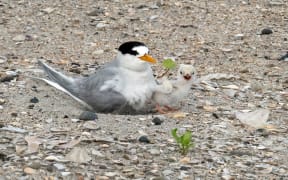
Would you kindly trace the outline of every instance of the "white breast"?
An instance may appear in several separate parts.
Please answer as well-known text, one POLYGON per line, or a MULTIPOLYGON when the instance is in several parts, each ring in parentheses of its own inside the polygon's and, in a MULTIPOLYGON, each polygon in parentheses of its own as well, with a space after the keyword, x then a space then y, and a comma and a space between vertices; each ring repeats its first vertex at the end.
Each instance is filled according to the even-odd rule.
POLYGON ((156 83, 152 74, 152 70, 151 69, 147 69, 147 71, 139 72, 135 72, 130 70, 124 69, 122 69, 123 74, 122 74, 125 79, 125 85, 124 85, 121 93, 122 93, 124 97, 128 100, 129 104, 135 108, 136 109, 140 109, 144 107, 147 100, 151 98, 152 94, 153 91, 156 85, 156 83))

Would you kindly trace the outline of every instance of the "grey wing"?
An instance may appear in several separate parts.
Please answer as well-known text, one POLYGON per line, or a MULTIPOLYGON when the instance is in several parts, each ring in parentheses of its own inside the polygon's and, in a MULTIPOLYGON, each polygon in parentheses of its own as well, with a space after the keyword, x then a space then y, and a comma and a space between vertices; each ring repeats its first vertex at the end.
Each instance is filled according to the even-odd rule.
POLYGON ((118 74, 117 69, 113 67, 109 67, 109 68, 100 69, 94 74, 88 77, 78 78, 75 82, 78 88, 77 87, 77 92, 74 92, 75 95, 85 102, 95 110, 95 111, 105 113, 113 113, 115 112, 120 113, 123 111, 127 111, 127 109, 130 109, 124 96, 111 88, 104 90, 100 91, 101 86, 103 85, 105 81, 110 80, 118 74))

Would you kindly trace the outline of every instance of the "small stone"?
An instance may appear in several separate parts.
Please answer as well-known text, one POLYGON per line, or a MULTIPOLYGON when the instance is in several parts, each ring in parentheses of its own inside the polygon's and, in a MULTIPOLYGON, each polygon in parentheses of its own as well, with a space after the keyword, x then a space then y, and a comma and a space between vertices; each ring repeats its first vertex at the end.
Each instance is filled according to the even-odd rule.
POLYGON ((34 97, 30 99, 30 102, 33 103, 38 103, 39 101, 40 100, 36 97, 34 97))
POLYGON ((191 159, 189 157, 185 157, 181 159, 180 162, 180 163, 185 164, 186 164, 190 163, 191 159))
POLYGON ((160 151, 157 149, 150 149, 149 151, 151 155, 160 155, 160 151))
POLYGON ((91 153, 93 155, 99 157, 105 157, 101 152, 94 149, 93 149, 91 153))
POLYGON ((182 166, 181 165, 180 170, 187 171, 191 169, 191 167, 186 166, 182 166))
POLYGON ((2 105, 7 101, 5 99, 0 99, 0 105, 2 105))
POLYGON ((107 27, 107 24, 102 23, 98 23, 96 26, 96 28, 100 28, 99 29, 107 27))
POLYGON ((34 104, 30 104, 29 106, 28 104, 28 109, 33 109, 35 105, 34 104))
POLYGON ((119 173, 115 172, 107 172, 106 171, 105 176, 110 177, 114 177, 119 173))
POLYGON ((96 179, 99 180, 109 180, 110 178, 106 176, 96 176, 96 179))
POLYGON ((138 142, 146 143, 150 143, 150 141, 147 136, 144 135, 142 136, 138 139, 140 141, 138 142))
POLYGON ((97 114, 93 112, 89 111, 85 111, 81 113, 79 117, 80 120, 91 121, 89 120, 94 120, 98 119, 97 114))
POLYGON ((52 13, 55 9, 50 7, 48 7, 44 9, 41 10, 44 12, 48 14, 52 13))
POLYGON ((231 98, 234 98, 237 92, 237 90, 231 89, 223 89, 223 92, 228 96, 231 98))
POLYGON ((244 38, 244 34, 237 34, 233 37, 235 37, 235 40, 243 40, 244 38))
POLYGON ((286 54, 280 57, 278 60, 283 61, 288 61, 288 52, 286 52, 286 54))
POLYGON ((61 174, 63 177, 71 175, 71 172, 61 172, 61 174))
POLYGON ((0 64, 4 64, 3 63, 7 62, 7 57, 5 56, 0 56, 0 64))
POLYGON ((262 28, 261 35, 268 35, 273 33, 273 31, 272 30, 268 28, 264 28, 263 30, 262 28))
POLYGON ((162 120, 158 117, 154 117, 156 118, 153 118, 152 122, 156 125, 161 125, 163 121, 164 120, 162 120))
POLYGON ((92 55, 99 55, 104 53, 104 50, 96 50, 92 52, 92 55))
POLYGON ((168 176, 174 174, 174 171, 168 169, 166 170, 165 170, 162 172, 164 176, 168 176))
POLYGON ((56 169, 60 171, 65 169, 66 168, 65 165, 58 163, 56 163, 52 165, 56 168, 56 169))
POLYGON ((104 13, 104 9, 100 8, 98 8, 86 14, 89 16, 97 16, 104 13))
POLYGON ((29 174, 35 174, 37 171, 36 170, 29 167, 25 167, 27 168, 24 168, 24 173, 29 174))
POLYGON ((21 42, 19 41, 24 41, 26 38, 26 36, 22 34, 20 35, 15 36, 12 40, 14 41, 21 42))
POLYGON ((4 74, 0 74, 0 82, 9 82, 15 78, 16 76, 17 78, 17 73, 16 72, 12 73, 11 72, 10 70, 9 72, 7 72, 4 74))

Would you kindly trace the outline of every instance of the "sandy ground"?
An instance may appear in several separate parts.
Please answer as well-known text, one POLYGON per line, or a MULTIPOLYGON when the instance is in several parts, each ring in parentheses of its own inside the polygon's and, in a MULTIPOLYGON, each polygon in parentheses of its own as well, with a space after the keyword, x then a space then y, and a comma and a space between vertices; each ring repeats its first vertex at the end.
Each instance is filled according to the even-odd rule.
POLYGON ((288 51, 288 4, 287 0, 239 1, 224 0, 214 1, 171 1, 146 1, 136 2, 132 0, 98 1, 81 0, 77 1, 40 1, 26 0, 16 1, 0 0, 0 69, 1 75, 0 92, 0 127, 0 179, 191 179, 286 179, 288 172, 288 143, 287 136, 288 114, 288 62, 277 60, 288 51), (116 53, 115 49, 122 43, 130 40, 142 41, 149 46, 152 56, 160 61, 153 68, 156 76, 162 72, 161 61, 167 57, 174 57, 179 64, 194 61, 199 78, 218 73, 226 74, 223 78, 209 79, 209 83, 200 88, 192 88, 181 109, 187 116, 182 118, 171 115, 146 114, 137 116, 100 114, 95 122, 76 121, 83 108, 70 97, 40 81, 28 78, 27 76, 45 77, 37 64, 37 58, 43 58, 50 65, 72 76, 77 76, 91 74, 101 65, 113 59, 116 53), (267 126, 256 129, 243 124, 235 116, 235 112, 243 110, 253 110, 268 109, 270 113, 267 126), (185 157, 179 153, 178 148, 170 133, 173 128, 192 131, 195 145, 185 157), (151 143, 139 143, 138 137, 145 135, 150 139, 151 143), (164 122, 160 125, 154 125, 151 120, 159 116, 164 122), (20 128, 17 132, 2 129, 10 126, 20 128), (64 160, 75 150, 76 154, 71 154, 79 160, 64 160), (271 29, 273 33, 261 35, 261 31, 266 28, 271 29), (7 80, 7 74, 18 74, 15 78, 7 80), (38 99, 39 103, 30 103, 33 97, 38 99), (226 78, 232 74, 234 78, 226 78), (80 140, 73 144, 80 136, 80 140))

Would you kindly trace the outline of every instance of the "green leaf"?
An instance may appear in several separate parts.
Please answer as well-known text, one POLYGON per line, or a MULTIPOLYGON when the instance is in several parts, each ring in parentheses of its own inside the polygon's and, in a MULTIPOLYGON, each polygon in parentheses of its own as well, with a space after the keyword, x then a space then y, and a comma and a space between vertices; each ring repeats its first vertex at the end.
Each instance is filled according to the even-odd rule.
POLYGON ((176 62, 171 59, 165 59, 165 61, 164 59, 162 63, 163 67, 164 67, 170 70, 171 70, 175 68, 176 68, 176 62))
POLYGON ((177 130, 179 129, 175 128, 173 129, 172 129, 171 133, 173 137, 176 141, 178 143, 180 143, 180 138, 177 134, 177 130))
POLYGON ((192 133, 190 131, 186 131, 184 135, 183 134, 182 142, 184 146, 189 146, 189 145, 191 142, 192 133))

